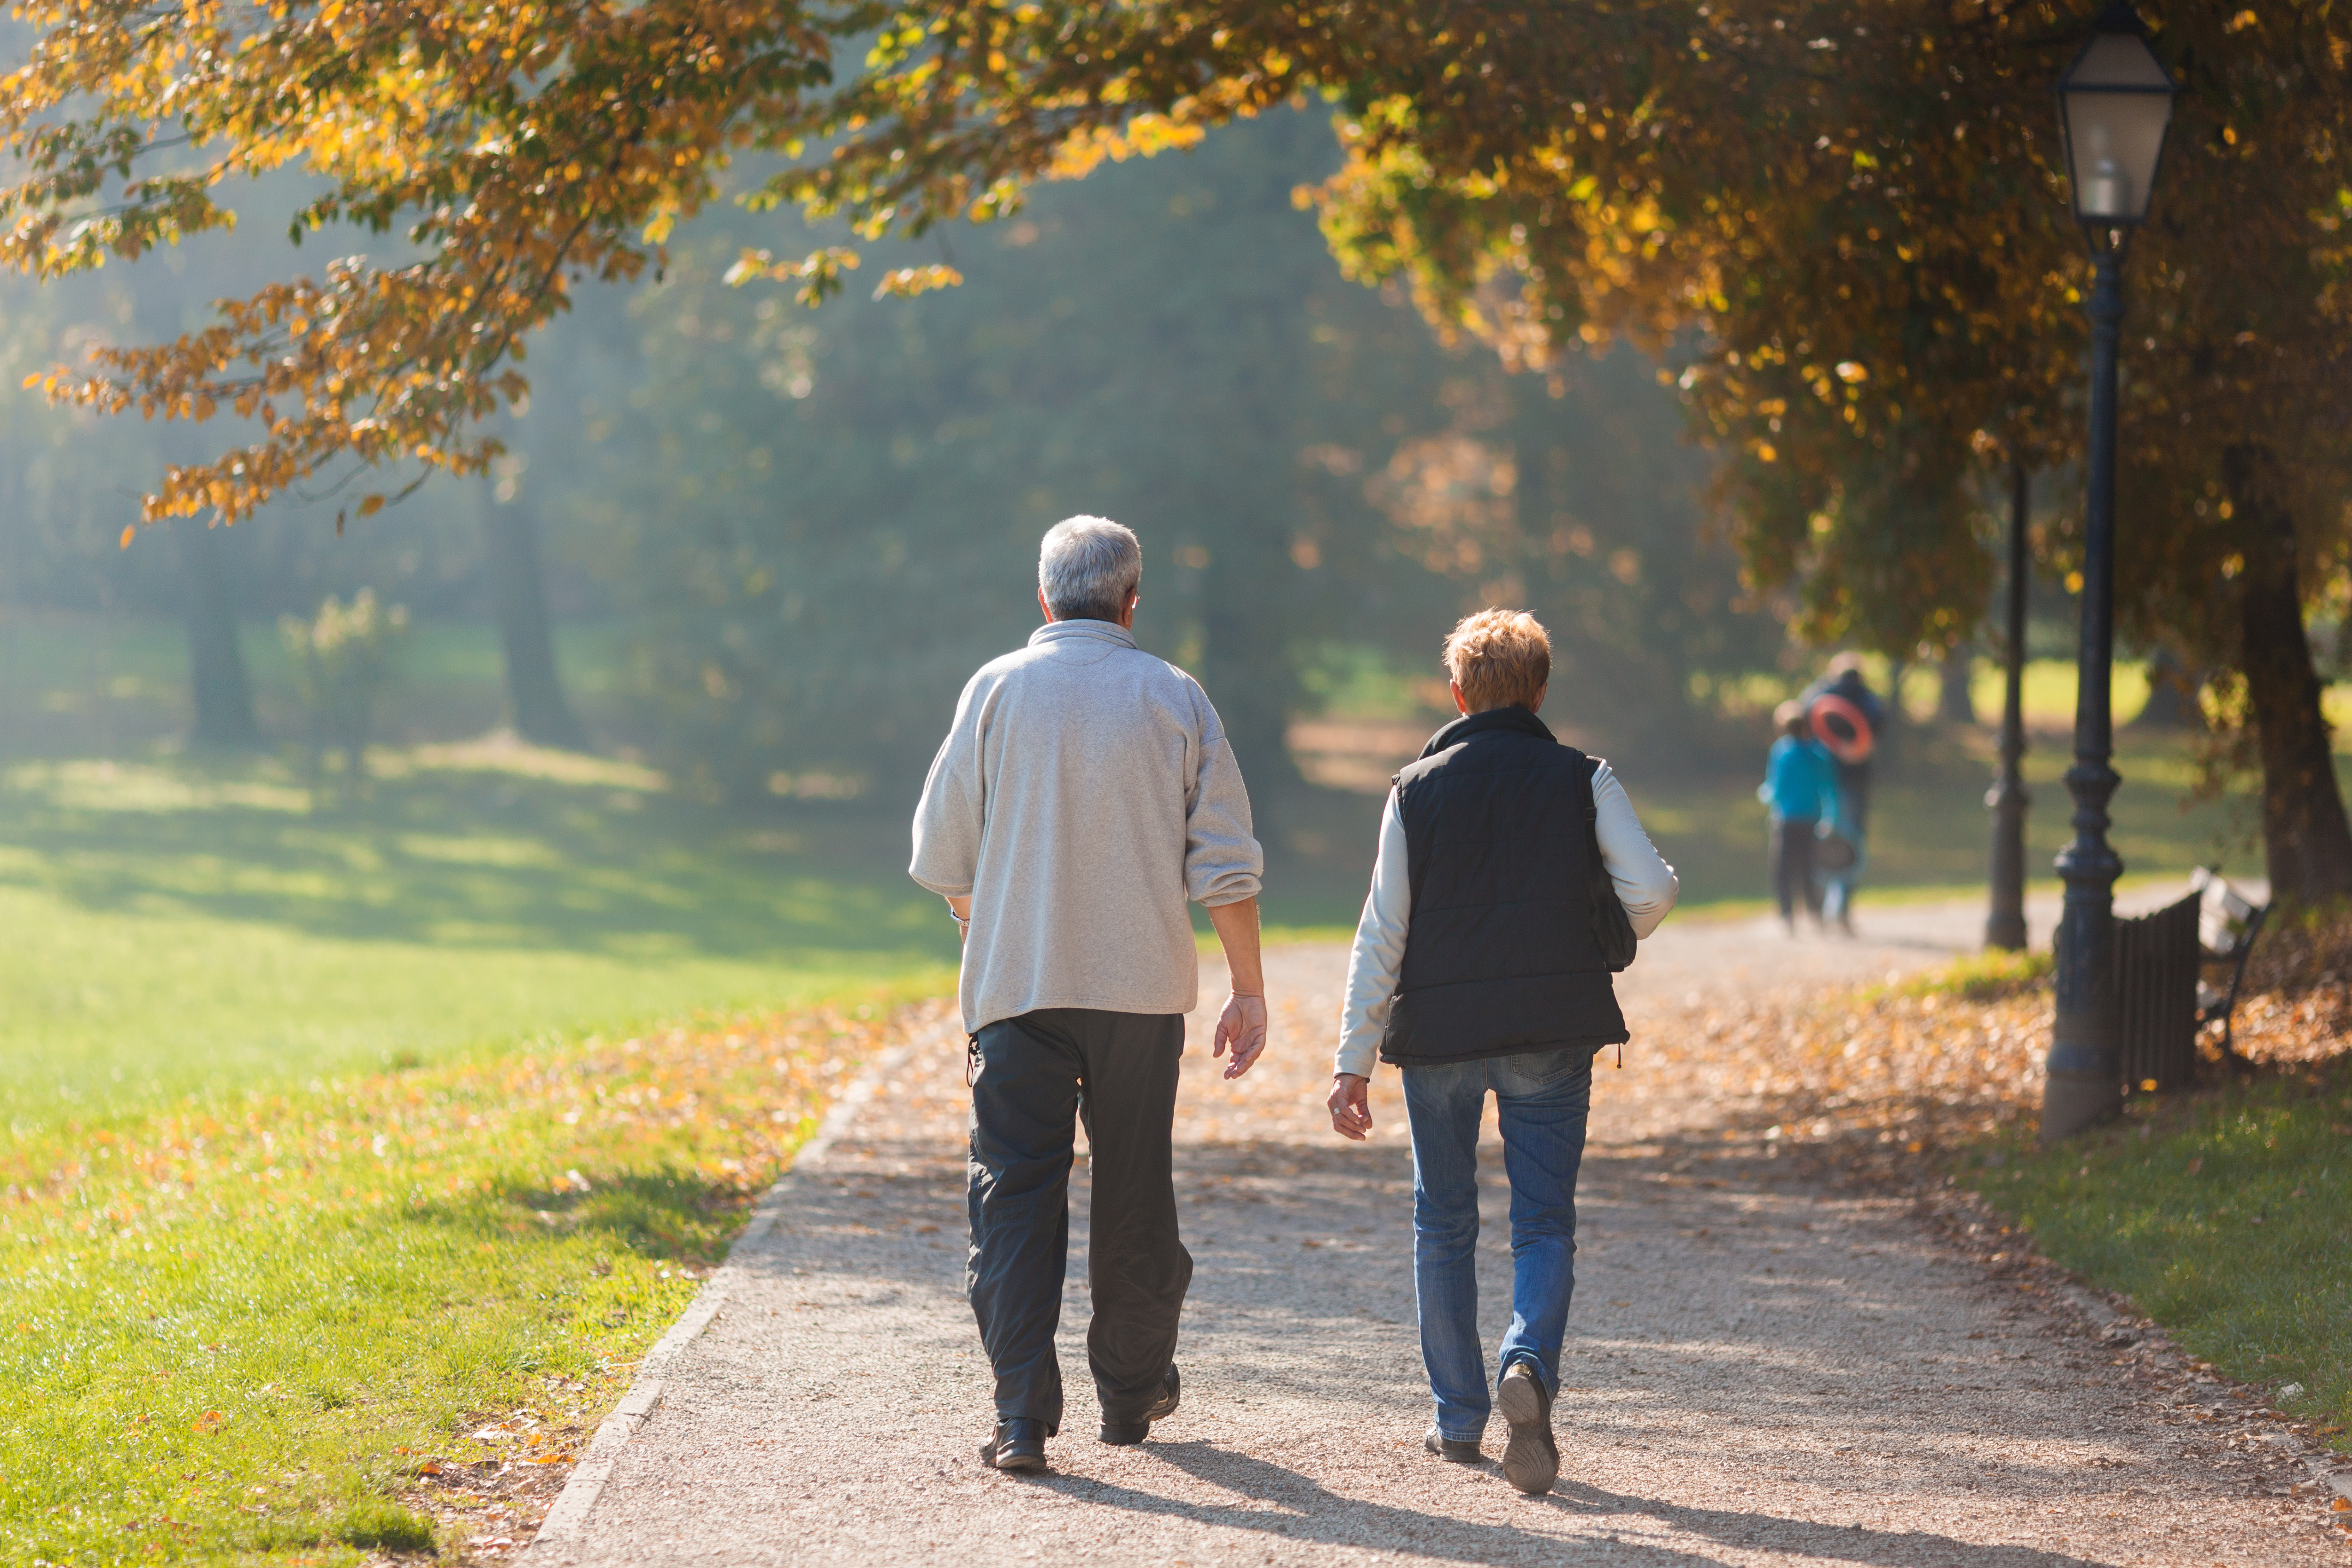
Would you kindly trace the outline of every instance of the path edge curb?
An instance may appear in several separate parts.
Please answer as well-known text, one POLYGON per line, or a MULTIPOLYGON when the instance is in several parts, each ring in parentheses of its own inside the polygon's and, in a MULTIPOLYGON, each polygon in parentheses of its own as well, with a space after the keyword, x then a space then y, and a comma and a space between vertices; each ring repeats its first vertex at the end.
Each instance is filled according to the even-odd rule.
POLYGON ((661 1402, 667 1367, 703 1332, 723 1307, 740 1274, 736 1256, 747 1242, 769 1230, 780 1217, 803 1173, 821 1167, 827 1153, 883 1083, 911 1058, 922 1042, 910 1039, 889 1048, 862 1069, 830 1109, 812 1138, 796 1152, 791 1168, 761 1196, 719 1269, 707 1279, 689 1307, 642 1359, 629 1391, 600 1425, 561 1492, 541 1520, 529 1549, 531 1555, 549 1559, 583 1539, 588 1517, 627 1445, 661 1402))

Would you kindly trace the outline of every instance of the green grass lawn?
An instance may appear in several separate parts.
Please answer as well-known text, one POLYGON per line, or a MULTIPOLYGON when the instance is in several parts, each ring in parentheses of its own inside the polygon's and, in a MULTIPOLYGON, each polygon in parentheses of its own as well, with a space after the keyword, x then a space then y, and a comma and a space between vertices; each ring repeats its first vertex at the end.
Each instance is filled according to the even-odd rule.
POLYGON ((757 1196, 814 1128, 826 1086, 872 1043, 876 1024, 802 1015, 627 1037, 545 1038, 509 1060, 337 1077, 12 1145, 0 1176, 0 1563, 80 1564, 160 1561, 343 1563, 368 1549, 457 1545, 499 1528, 491 1507, 501 1461, 567 1463, 626 1386, 635 1361, 683 1309, 757 1196), (443 1531, 409 1504, 426 1476, 457 1527, 443 1531))
POLYGON ((1969 1157, 1959 1174, 2060 1264, 2102 1288, 2124 1294, 2226 1374, 2273 1388, 2301 1384, 2281 1408, 2320 1422, 2336 1436, 2352 1419, 2352 1058, 2268 1075, 2259 1083, 2172 1098, 2136 1097, 2124 1121, 2042 1152, 2024 1135, 1969 1157))
POLYGON ((568 776, 551 776, 525 753, 508 766, 477 758, 383 780, 362 804, 313 814, 305 793, 275 764, 26 763, 0 777, 0 992, 10 1003, 0 1028, 0 1111, 21 1137, 69 1119, 101 1120, 219 1087, 442 1060, 479 1047, 501 1051, 535 1034, 649 1021, 698 1008, 771 1009, 855 992, 916 991, 947 983, 954 938, 935 900, 886 873, 902 853, 895 826, 799 818, 756 824, 713 817, 646 787, 640 770, 551 763, 568 776))
POLYGON ((731 1237, 746 1205, 783 1166, 889 1003, 951 987, 955 936, 935 901, 897 875, 904 829, 804 805, 761 822, 712 816, 672 798, 637 767, 462 746, 387 756, 371 798, 319 811, 280 763, 23 762, 0 780, 0 1562, 339 1560, 416 1539, 426 1524, 397 1500, 429 1465, 456 1475, 498 1453, 567 1457, 731 1237))

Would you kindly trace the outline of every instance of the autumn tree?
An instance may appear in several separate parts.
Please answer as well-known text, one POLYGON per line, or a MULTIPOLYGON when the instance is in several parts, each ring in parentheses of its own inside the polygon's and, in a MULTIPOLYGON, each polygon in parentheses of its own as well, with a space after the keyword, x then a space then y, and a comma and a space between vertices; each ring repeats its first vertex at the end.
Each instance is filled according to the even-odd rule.
MULTIPOLYGON (((1972 531, 1969 493, 1989 467, 2068 465, 2081 456, 2087 255, 2070 220, 2048 90, 2088 17, 2066 6, 1990 4, 1693 7, 1682 55, 1629 73, 1622 91, 1569 102, 1545 131, 1483 165, 1464 167, 1431 155, 1409 100, 1374 102, 1344 131, 1357 152, 1322 198, 1334 244, 1367 277, 1410 277, 1432 315, 1538 364, 1579 336, 1696 330, 1683 382, 1705 426, 1734 454, 1727 488, 1746 554, 1759 579, 1799 585, 1812 636, 1856 637, 1896 655, 1952 647, 1979 616, 1989 563, 1972 531)), ((2153 224, 2136 238, 2126 281, 2137 293, 2127 345, 2119 606, 2126 630, 2198 668, 2215 668, 2262 763, 2263 832, 2273 888, 2288 900, 2352 895, 2352 853, 2303 613, 2342 595, 2351 467, 2338 163, 2347 131, 2352 23, 2329 9, 2177 4, 2148 8, 2186 85, 2153 224)), ((2052 565, 2069 566, 2079 544, 2073 516, 2046 542, 2052 565)))
MULTIPOLYGON (((1988 466, 2070 464, 2082 451, 2084 247, 2069 217, 2048 89, 2083 37, 2088 13, 2042 0, 1882 0, 1882 4, 1632 3, 1567 9, 1529 5, 1024 6, 1009 39, 993 7, 957 8, 852 89, 861 132, 825 167, 786 175, 793 195, 863 215, 931 209, 1035 168, 1034 153, 1097 103, 1193 125, 1308 86, 1336 96, 1349 166, 1318 194, 1333 247, 1358 278, 1407 281, 1439 330, 1473 335, 1525 368, 1617 335, 1682 352, 1693 410, 1737 459, 1726 489, 1742 545, 1759 581, 1798 585, 1815 637, 1854 636, 1899 655, 1950 647, 1980 616, 1989 572, 1966 492, 1988 466)), ((2340 182, 2352 23, 2330 7, 2270 8, 2180 0, 2147 11, 2187 86, 2156 221, 2136 242, 2120 604, 2127 629, 2226 678, 2263 764, 2264 832, 2273 885, 2286 899, 2352 896, 2352 854, 2303 612, 2342 593, 2347 472, 2340 182)), ((2072 519, 2045 542, 2061 569, 2077 547, 2072 519)))
POLYGON ((481 422, 524 395, 523 340, 564 307, 579 280, 627 281, 644 273, 670 226, 709 200, 716 170, 762 134, 797 135, 810 115, 808 93, 829 81, 833 38, 881 22, 884 10, 701 0, 434 3, 353 0, 257 6, 193 5, 159 11, 145 0, 33 0, 16 12, 40 33, 26 62, 7 76, 0 121, 16 177, 0 199, 8 225, 0 258, 43 279, 74 274, 236 223, 223 188, 234 179, 296 170, 320 187, 291 221, 291 240, 333 229, 394 237, 392 257, 349 256, 218 307, 218 323, 157 346, 101 348, 89 374, 66 368, 45 379, 51 395, 107 411, 198 420, 233 413, 247 438, 213 460, 172 468, 144 503, 148 520, 204 514, 227 522, 335 463, 478 473, 499 451, 481 422))
MULTIPOLYGON (((1614 337, 1684 347, 1693 409, 1739 460, 1727 492, 1752 571, 1801 587, 1816 634, 1856 633, 1890 648, 1949 646, 1980 614, 1987 569, 1958 496, 1976 462, 2065 463, 2080 451, 2081 246, 2067 219, 2047 89, 2088 16, 2053 0, 1396 0, 941 1, 916 5, 358 0, 156 12, 139 0, 53 0, 23 7, 43 39, 9 84, 9 261, 49 277, 228 223, 216 195, 228 176, 299 166, 323 187, 294 228, 398 230, 412 259, 349 259, 223 306, 218 326, 51 378, 57 396, 186 418, 229 409, 256 427, 236 451, 165 474, 148 513, 241 515, 266 496, 342 463, 472 471, 495 454, 478 421, 521 393, 520 346, 583 279, 636 278, 730 158, 755 152, 781 164, 759 198, 845 219, 868 238, 1010 215, 1028 182, 1197 138, 1206 127, 1310 94, 1334 100, 1348 166, 1318 194, 1328 239, 1355 277, 1405 282, 1441 331, 1475 336, 1521 369, 1614 337), (837 80, 835 46, 869 38, 863 67, 837 80)), ((2340 581, 2344 529, 2342 205, 2331 170, 2344 142, 2352 22, 2334 9, 2169 0, 2147 11, 2188 84, 2166 185, 2136 254, 2121 605, 2136 626, 2241 687, 2264 769, 2264 823, 2274 883, 2286 897, 2352 894, 2352 855, 2301 612, 2340 581)), ((814 297, 840 287, 856 257, 830 247, 803 257, 746 256, 736 279, 794 279, 814 297)), ((886 273, 885 291, 950 280, 939 267, 886 273)))

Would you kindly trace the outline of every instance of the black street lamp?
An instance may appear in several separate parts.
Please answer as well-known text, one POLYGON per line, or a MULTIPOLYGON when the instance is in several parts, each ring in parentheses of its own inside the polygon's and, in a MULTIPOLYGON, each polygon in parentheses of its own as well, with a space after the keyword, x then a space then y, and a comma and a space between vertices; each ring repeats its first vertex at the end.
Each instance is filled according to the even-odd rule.
POLYGON ((2041 1130, 2045 1144, 2111 1118, 2120 1110, 2120 1015, 2113 972, 2113 889, 2123 865, 2107 840, 2108 803, 2121 780, 2110 764, 2117 363, 2123 303, 2119 270, 2131 232, 2147 216, 2178 88, 2128 0, 2112 0, 2093 25, 2092 37, 2057 83, 2063 144, 2074 214, 2086 231, 2095 260, 2095 281, 2087 310, 2094 331, 2074 763, 2064 778, 2074 800, 2074 838, 2056 860, 2066 890, 2057 947, 2056 1014, 2041 1130))
POLYGON ((1990 873, 1990 903, 1985 938, 1988 948, 2022 952, 2030 942, 2023 906, 2025 870, 2024 823, 2031 798, 2021 777, 2021 760, 2025 748, 2021 719, 2021 682, 2025 648, 2030 477, 2022 458, 2014 458, 2011 466, 2011 512, 2008 542, 2004 664, 2004 697, 2000 745, 2000 774, 1986 801, 1995 816, 1990 873))

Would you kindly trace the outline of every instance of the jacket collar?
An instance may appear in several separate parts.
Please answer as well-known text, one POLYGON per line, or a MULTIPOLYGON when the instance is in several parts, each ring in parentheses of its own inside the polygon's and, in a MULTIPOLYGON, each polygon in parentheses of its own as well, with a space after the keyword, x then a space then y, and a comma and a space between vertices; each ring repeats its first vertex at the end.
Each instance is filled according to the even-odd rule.
POLYGON ((1076 618, 1047 623, 1035 629, 1027 639, 1027 646, 1035 647, 1064 640, 1093 640, 1129 648, 1139 646, 1130 632, 1115 622, 1076 618))
POLYGON ((1423 760, 1481 733, 1506 730, 1540 737, 1547 742, 1556 742, 1556 738, 1534 712, 1522 706, 1513 705, 1460 717, 1435 733, 1420 754, 1423 760))

